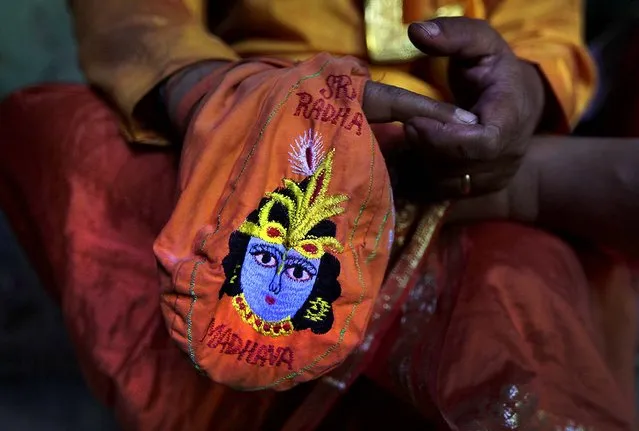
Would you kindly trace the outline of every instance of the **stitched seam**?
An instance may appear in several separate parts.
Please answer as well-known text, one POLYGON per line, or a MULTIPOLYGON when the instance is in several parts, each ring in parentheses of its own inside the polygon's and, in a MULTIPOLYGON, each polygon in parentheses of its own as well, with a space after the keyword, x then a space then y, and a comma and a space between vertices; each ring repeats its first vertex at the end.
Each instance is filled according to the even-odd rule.
MULTIPOLYGON (((176 297, 173 305, 173 309, 176 309, 179 298, 181 295, 177 294, 175 287, 177 284, 177 280, 185 262, 182 261, 178 263, 177 270, 174 277, 172 277, 171 283, 174 290, 176 297)), ((172 336, 175 330, 175 323, 177 319, 177 313, 175 313, 170 326, 170 335, 172 336)))
POLYGON ((367 266, 376 256, 380 240, 385 228, 388 219, 392 211, 389 209, 384 216, 377 234, 375 240, 373 250, 369 255, 366 261, 367 266))
POLYGON ((376 257, 378 248, 379 248, 379 243, 387 222, 394 209, 393 206, 393 198, 392 194, 393 192, 391 187, 388 187, 389 199, 388 203, 389 207, 388 211, 386 212, 380 225, 380 227, 376 236, 374 245, 373 250, 366 260, 367 265, 376 257))
POLYGON ((192 341, 192 316, 195 304, 198 298, 195 291, 196 285, 196 277, 199 266, 205 262, 203 259, 194 263, 194 266, 191 275, 189 285, 189 293, 191 297, 191 301, 186 320, 187 326, 187 346, 188 354, 193 364, 198 371, 204 372, 197 362, 192 341))
POLYGON ((366 246, 368 237, 372 227, 375 219, 378 215, 383 209, 381 205, 380 204, 376 210, 367 224, 366 229, 364 235, 364 246, 366 246))

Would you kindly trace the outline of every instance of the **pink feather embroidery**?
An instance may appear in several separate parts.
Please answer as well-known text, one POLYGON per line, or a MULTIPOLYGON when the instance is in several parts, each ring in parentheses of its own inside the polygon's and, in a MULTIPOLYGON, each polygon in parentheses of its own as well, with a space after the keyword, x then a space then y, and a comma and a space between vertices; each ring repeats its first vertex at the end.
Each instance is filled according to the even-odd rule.
POLYGON ((291 145, 291 150, 289 153, 289 161, 292 167, 292 171, 296 174, 304 176, 311 176, 322 162, 325 156, 323 145, 322 137, 320 133, 309 129, 297 138, 291 145))

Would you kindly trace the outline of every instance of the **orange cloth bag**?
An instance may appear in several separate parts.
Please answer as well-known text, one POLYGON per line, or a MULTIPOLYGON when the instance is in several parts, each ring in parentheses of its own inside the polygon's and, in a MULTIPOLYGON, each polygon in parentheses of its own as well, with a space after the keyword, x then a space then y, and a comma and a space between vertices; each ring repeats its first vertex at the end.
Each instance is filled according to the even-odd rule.
POLYGON ((179 176, 180 195, 170 220, 155 242, 154 251, 167 275, 163 280, 162 309, 170 334, 198 369, 215 381, 242 390, 272 389, 283 390, 317 377, 337 366, 360 343, 387 266, 393 237, 394 213, 391 187, 383 156, 360 108, 367 71, 357 60, 347 57, 339 59, 323 54, 294 65, 277 60, 247 61, 232 64, 209 81, 212 90, 196 115, 185 140, 179 176))

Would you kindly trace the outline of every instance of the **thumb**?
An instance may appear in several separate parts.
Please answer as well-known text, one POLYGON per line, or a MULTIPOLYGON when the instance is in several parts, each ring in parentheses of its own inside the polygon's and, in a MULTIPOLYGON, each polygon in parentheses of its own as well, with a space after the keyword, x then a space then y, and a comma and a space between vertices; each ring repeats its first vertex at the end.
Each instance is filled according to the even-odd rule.
POLYGON ((477 117, 471 113, 448 103, 442 102, 393 86, 369 80, 365 85, 362 109, 369 123, 385 123, 397 121, 405 122, 414 117, 427 117, 445 123, 474 124, 478 122, 477 117))
POLYGON ((463 17, 455 17, 453 18, 440 18, 420 23, 414 23, 409 26, 408 33, 411 42, 419 49, 426 54, 434 56, 454 56, 468 59, 498 54, 502 52, 507 46, 502 37, 484 20, 474 19, 463 17))

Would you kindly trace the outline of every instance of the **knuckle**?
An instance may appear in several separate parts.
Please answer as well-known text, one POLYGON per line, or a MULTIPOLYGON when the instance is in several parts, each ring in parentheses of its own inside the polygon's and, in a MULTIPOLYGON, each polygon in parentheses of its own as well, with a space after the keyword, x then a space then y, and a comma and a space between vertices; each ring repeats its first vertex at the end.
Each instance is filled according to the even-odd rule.
POLYGON ((504 48, 508 47, 500 33, 487 21, 481 19, 478 25, 477 32, 486 40, 488 45, 491 49, 491 52, 500 52, 504 50, 504 48))
POLYGON ((435 137, 446 133, 447 131, 446 123, 442 123, 442 122, 435 120, 429 121, 430 125, 429 129, 430 128, 432 131, 432 133, 435 137))
POLYGON ((401 89, 400 87, 392 86, 387 86, 386 88, 388 96, 394 101, 398 101, 402 100, 405 96, 405 90, 401 89))

